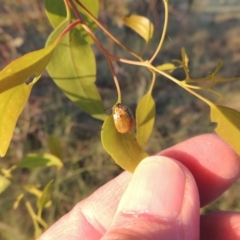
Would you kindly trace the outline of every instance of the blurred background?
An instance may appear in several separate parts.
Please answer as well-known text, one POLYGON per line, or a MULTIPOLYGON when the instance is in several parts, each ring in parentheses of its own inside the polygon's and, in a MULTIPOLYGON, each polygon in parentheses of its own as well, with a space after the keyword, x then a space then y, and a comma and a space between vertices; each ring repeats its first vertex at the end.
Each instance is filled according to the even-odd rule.
MULTIPOLYGON (((89 195, 97 188, 116 176, 122 171, 104 151, 101 145, 100 136, 102 122, 92 118, 67 99, 55 85, 45 71, 41 78, 34 87, 27 105, 18 121, 8 153, 0 162, 0 167, 8 168, 17 163, 29 152, 40 153, 49 152, 47 141, 49 135, 55 136, 61 142, 64 166, 58 173, 55 168, 36 169, 31 171, 23 169, 13 171, 14 179, 10 187, 0 195, 0 240, 16 239, 20 240, 31 239, 34 230, 32 221, 23 203, 17 210, 13 210, 13 204, 20 191, 19 185, 28 184, 45 186, 51 179, 55 179, 52 192, 53 205, 44 211, 44 219, 50 225, 71 209, 79 201, 89 195)), ((154 63, 158 65, 176 59, 181 59, 181 47, 185 47, 190 59, 191 77, 203 77, 214 70, 220 58, 223 63, 223 67, 219 75, 223 77, 232 77, 240 74, 240 4, 238 0, 206 0, 202 1, 186 0, 179 1, 169 0, 170 17, 166 40, 160 53, 154 63)), ((210 123, 208 106, 170 81, 158 76, 153 94, 157 107, 157 116, 155 126, 151 138, 145 148, 148 153, 152 154, 191 137, 201 134, 214 132, 214 124, 210 123)), ((138 53, 142 52, 145 59, 151 56, 155 50, 162 32, 164 13, 162 1, 156 0, 135 1, 131 0, 100 0, 99 20, 116 36, 138 53), (144 41, 131 30, 122 25, 121 18, 132 13, 143 15, 151 19, 155 27, 155 35, 146 50, 144 41)), ((43 0, 0 0, 0 70, 13 60, 29 52, 43 47, 48 36, 52 29, 45 15, 43 0)), ((151 78, 147 69, 116 63, 115 67, 121 86, 123 103, 135 110, 138 101, 148 88, 151 78)), ((111 107, 116 101, 117 95, 114 83, 106 61, 97 48, 93 46, 98 66, 96 82, 104 102, 105 108, 111 107)), ((216 95, 202 93, 213 101, 240 111, 240 80, 218 85, 214 88, 225 96, 222 101, 216 95)), ((216 209, 227 210, 240 210, 240 204, 239 181, 227 191, 216 201, 201 211, 208 212, 216 209)), ((95 34, 109 52, 119 56, 130 57, 127 53, 117 46, 98 29, 95 34)), ((183 71, 179 70, 172 73, 177 79, 184 79, 183 71)), ((33 196, 29 195, 29 201, 34 205, 36 200, 33 196)))

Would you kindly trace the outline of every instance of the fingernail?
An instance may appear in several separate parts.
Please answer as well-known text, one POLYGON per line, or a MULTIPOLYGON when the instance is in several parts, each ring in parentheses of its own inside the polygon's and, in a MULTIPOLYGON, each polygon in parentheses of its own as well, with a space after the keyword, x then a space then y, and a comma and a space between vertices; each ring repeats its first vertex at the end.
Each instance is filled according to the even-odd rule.
POLYGON ((166 157, 160 156, 153 156, 149 157, 142 161, 136 169, 132 179, 120 202, 118 209, 118 213, 122 211, 126 213, 146 213, 165 218, 174 218, 178 216, 180 212, 184 195, 185 187, 185 175, 179 165, 171 159, 166 157))

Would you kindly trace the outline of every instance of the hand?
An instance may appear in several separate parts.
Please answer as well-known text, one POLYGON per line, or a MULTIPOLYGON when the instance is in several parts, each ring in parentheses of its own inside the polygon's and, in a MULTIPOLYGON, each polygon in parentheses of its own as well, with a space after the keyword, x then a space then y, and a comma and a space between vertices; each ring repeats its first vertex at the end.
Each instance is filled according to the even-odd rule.
POLYGON ((209 134, 193 138, 172 147, 142 161, 136 169, 133 175, 125 171, 117 177, 100 188, 86 199, 80 202, 67 214, 58 221, 41 236, 38 240, 83 240, 110 239, 133 240, 140 239, 193 240, 197 239, 212 240, 240 239, 240 214, 232 212, 215 212, 200 216, 200 206, 204 206, 217 198, 236 181, 240 174, 240 158, 225 142, 215 135, 209 134))

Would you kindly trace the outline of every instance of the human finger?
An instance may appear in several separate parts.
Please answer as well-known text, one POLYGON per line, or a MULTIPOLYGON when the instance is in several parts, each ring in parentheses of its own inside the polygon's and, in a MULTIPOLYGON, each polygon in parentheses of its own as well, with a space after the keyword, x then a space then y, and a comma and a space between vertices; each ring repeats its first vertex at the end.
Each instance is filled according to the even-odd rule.
POLYGON ((102 240, 115 239, 133 240, 138 239, 169 239, 190 240, 199 238, 199 199, 197 187, 194 178, 188 169, 176 160, 161 156, 153 156, 145 159, 139 164, 135 171, 132 179, 122 197, 116 214, 110 227, 105 235, 103 236, 102 240))
POLYGON ((218 212, 214 212, 207 214, 201 216, 200 225, 200 239, 203 240, 239 240, 240 238, 240 213, 232 212, 224 212, 220 211, 218 212))
POLYGON ((103 234, 105 233, 107 228, 109 227, 116 212, 118 204, 132 176, 133 175, 127 172, 124 172, 118 176, 101 187, 97 190, 91 195, 87 198, 78 203, 72 210, 61 218, 56 222, 37 239, 40 240, 78 240, 86 239, 91 240, 100 239, 103 234))
POLYGON ((200 205, 203 206, 209 203, 214 200, 218 197, 236 181, 240 175, 240 158, 230 146, 225 142, 221 138, 214 134, 205 134, 187 140, 174 146, 167 149, 159 153, 159 155, 167 156, 176 159, 182 163, 190 170, 194 177, 196 181, 199 190, 200 200, 200 205))

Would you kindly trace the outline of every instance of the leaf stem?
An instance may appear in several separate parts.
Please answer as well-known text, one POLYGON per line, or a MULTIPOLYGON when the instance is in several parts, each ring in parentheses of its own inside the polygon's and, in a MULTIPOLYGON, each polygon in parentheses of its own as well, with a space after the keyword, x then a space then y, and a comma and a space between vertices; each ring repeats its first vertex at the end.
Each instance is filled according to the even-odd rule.
POLYGON ((102 29, 103 33, 104 31, 106 35, 107 35, 114 41, 119 45, 126 50, 131 54, 141 61, 143 61, 142 57, 128 47, 122 42, 118 39, 103 26, 91 13, 79 0, 75 0, 85 11, 86 13, 91 19, 92 20, 97 24, 100 29, 102 29))
POLYGON ((180 63, 182 66, 184 70, 186 77, 185 81, 188 81, 190 78, 189 70, 188 66, 188 62, 189 60, 185 50, 186 49, 182 47, 181 50, 182 61, 180 63))
POLYGON ((112 61, 117 60, 118 58, 114 56, 107 52, 100 42, 99 41, 91 30, 88 26, 84 21, 81 16, 72 0, 68 0, 76 16, 80 22, 82 26, 89 35, 91 36, 95 43, 106 58, 112 61))
MULTIPOLYGON (((91 13, 79 0, 75 0, 85 11, 86 13, 99 27, 104 32, 114 41, 119 45, 126 50, 140 61, 143 62, 144 62, 143 58, 128 47, 122 42, 118 39, 103 26, 91 13)), ((155 83, 156 76, 155 72, 150 69, 148 70, 151 71, 153 75, 151 85, 149 91, 152 91, 153 87, 155 83)), ((120 61, 124 61, 124 59, 122 58, 118 58, 114 60, 120 61)), ((118 91, 119 91, 118 87, 116 84, 117 90, 118 91)), ((125 59, 125 63, 129 60, 125 59)), ((116 78, 114 78, 115 84, 116 82, 116 78)), ((165 20, 166 24, 168 21, 169 20, 165 20)), ((162 43, 164 39, 163 37, 162 41, 162 43)), ((165 2, 165 0, 164 0, 164 4, 165 2)), ((165 31, 166 33, 166 28, 165 31)), ((112 55, 111 57, 113 57, 112 55)), ((135 63, 137 63, 136 61, 135 63)), ((113 76, 115 76, 114 74, 113 76)), ((167 26, 166 27, 167 29, 167 26)))
POLYGON ((171 80, 181 87, 185 89, 187 91, 194 95, 203 101, 208 105, 211 106, 212 104, 212 102, 202 96, 194 91, 183 84, 178 80, 170 75, 162 71, 151 65, 149 65, 153 68, 152 69, 164 76, 171 80))
POLYGON ((215 84, 224 82, 228 82, 233 81, 238 79, 240 77, 224 78, 210 78, 211 76, 210 77, 195 79, 190 79, 189 78, 188 83, 201 83, 210 82, 214 80, 215 82, 215 84))
POLYGON ((191 93, 203 101, 210 106, 212 105, 212 102, 208 100, 194 91, 187 87, 178 80, 165 72, 160 70, 147 61, 143 62, 132 61, 130 60, 119 58, 118 61, 134 65, 143 66, 153 70, 153 71, 157 72, 162 75, 174 82, 178 85, 183 88, 187 91, 191 93))
MULTIPOLYGON (((152 77, 152 82, 149 91, 152 91, 155 82, 156 74, 155 72, 157 72, 171 80, 186 90, 191 93, 205 102, 210 106, 211 102, 195 92, 170 75, 158 69, 151 64, 154 59, 155 59, 161 48, 165 37, 168 23, 168 2, 167 0, 163 0, 165 9, 165 15, 164 26, 162 36, 159 44, 154 54, 150 60, 148 61, 143 62, 143 60, 140 56, 136 55, 136 57, 142 62, 136 61, 134 61, 114 56, 107 52, 103 46, 101 44, 88 26, 89 25, 86 25, 73 2, 73 0, 68 0, 75 13, 78 18, 79 22, 89 35, 91 36, 95 43, 99 48, 99 49, 107 59, 111 71, 114 79, 117 90, 118 96, 118 102, 121 102, 121 93, 119 83, 115 73, 114 68, 112 64, 112 61, 117 61, 139 66, 143 66, 147 67, 151 71, 152 71, 153 76, 152 77)), ((119 41, 102 26, 92 15, 79 1, 80 0, 75 0, 86 12, 99 27, 111 37, 118 43, 122 46, 124 46, 125 49, 130 50, 131 53, 135 54, 123 44, 119 41)))
MULTIPOLYGON (((81 16, 72 0, 68 0, 76 16, 81 23, 82 26, 85 30, 92 38, 99 49, 107 59, 113 77, 116 87, 118 95, 118 102, 121 102, 121 92, 118 80, 111 61, 118 60, 118 57, 116 57, 107 52, 105 49, 88 26, 84 21, 81 16)), ((81 5, 82 7, 82 4, 81 5)))
POLYGON ((60 40, 61 40, 63 36, 76 26, 76 25, 81 24, 81 22, 78 18, 77 20, 68 25, 61 33, 56 39, 54 42, 54 44, 58 44, 60 40))
POLYGON ((164 24, 163 31, 161 37, 161 39, 157 48, 155 52, 149 61, 149 63, 152 63, 156 57, 159 53, 162 47, 166 34, 168 23, 168 4, 167 0, 163 0, 164 5, 165 9, 164 13, 165 11, 165 15, 164 24))
POLYGON ((71 13, 70 8, 68 2, 68 0, 64 0, 64 1, 65 6, 66 10, 67 15, 66 13, 67 17, 67 18, 69 21, 70 23, 71 17, 71 13))
POLYGON ((154 86, 156 78, 156 72, 152 70, 151 69, 152 75, 152 77, 151 84, 148 91, 150 93, 152 93, 154 86))
POLYGON ((120 103, 121 103, 121 92, 118 80, 115 72, 114 69, 112 62, 113 61, 108 60, 108 62, 111 72, 113 76, 114 81, 116 86, 118 97, 118 98, 117 102, 120 103))

